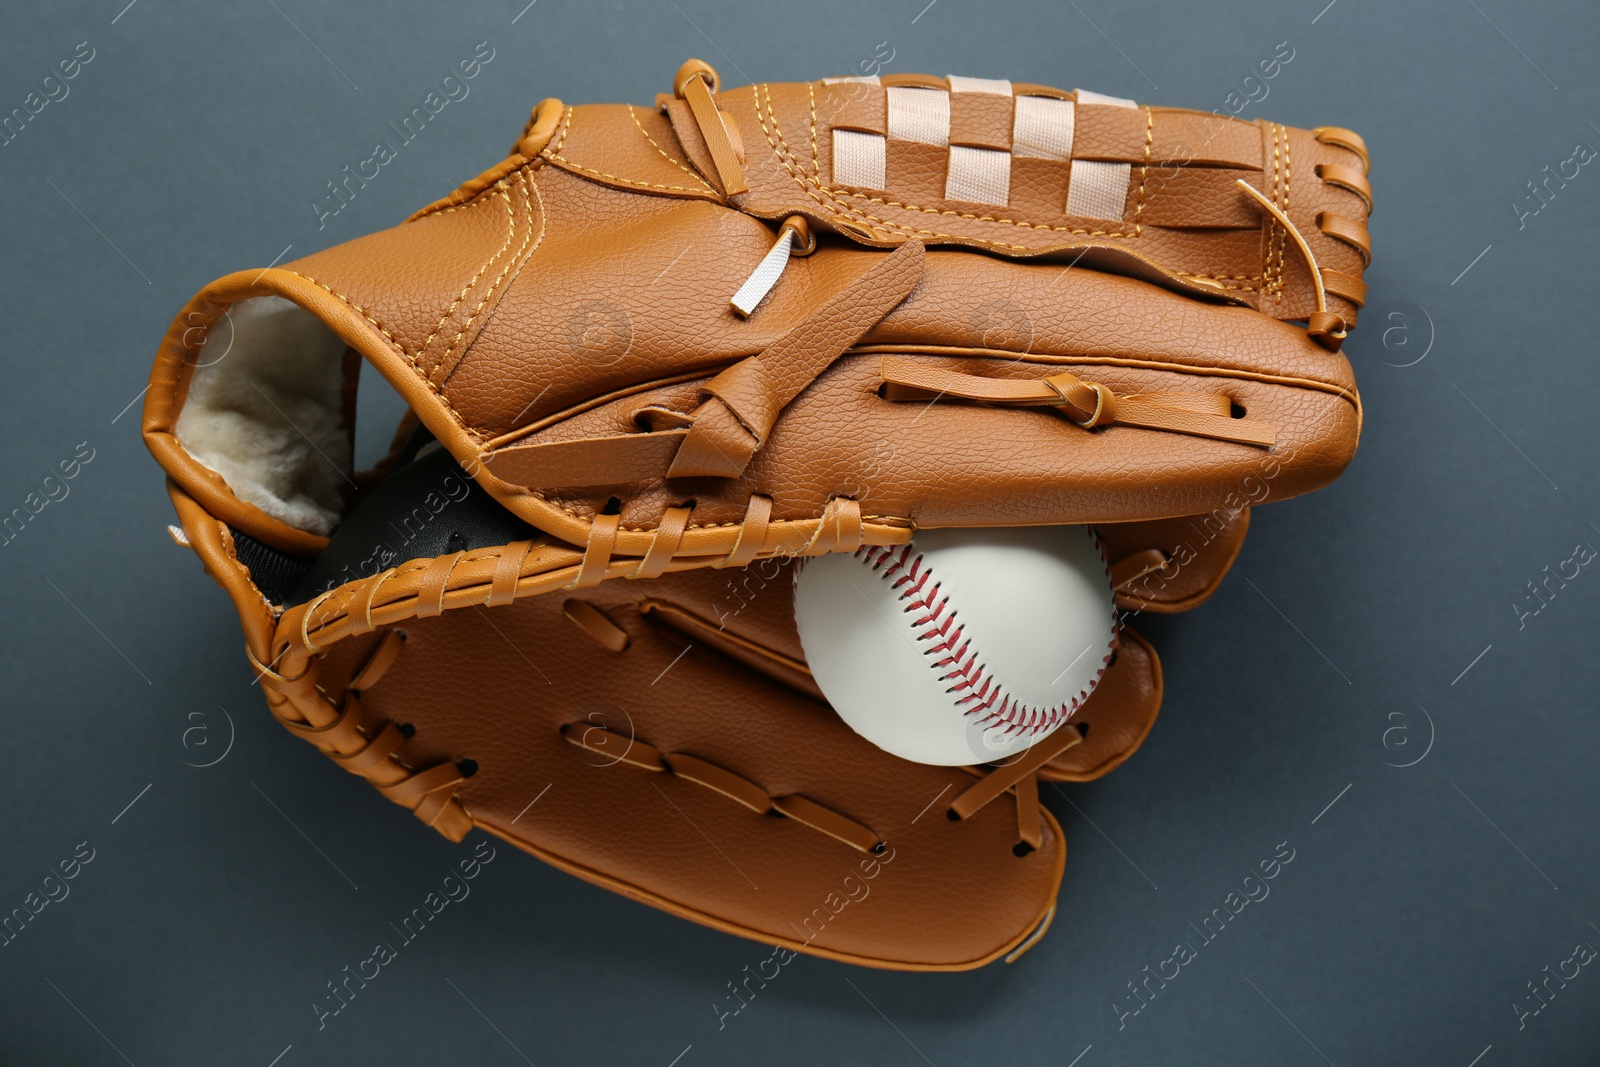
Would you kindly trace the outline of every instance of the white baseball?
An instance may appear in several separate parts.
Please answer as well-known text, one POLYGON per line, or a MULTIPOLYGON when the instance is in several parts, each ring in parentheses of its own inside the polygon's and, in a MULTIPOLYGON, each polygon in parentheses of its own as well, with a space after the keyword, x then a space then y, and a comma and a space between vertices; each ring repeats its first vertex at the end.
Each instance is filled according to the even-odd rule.
POLYGON ((923 530, 906 546, 873 547, 806 560, 795 578, 795 612, 800 640, 816 683, 843 720, 865 738, 894 755, 927 765, 969 765, 993 761, 1029 748, 1068 721, 1095 688, 1111 658, 1116 636, 1110 575, 1093 530, 1084 526, 923 530))

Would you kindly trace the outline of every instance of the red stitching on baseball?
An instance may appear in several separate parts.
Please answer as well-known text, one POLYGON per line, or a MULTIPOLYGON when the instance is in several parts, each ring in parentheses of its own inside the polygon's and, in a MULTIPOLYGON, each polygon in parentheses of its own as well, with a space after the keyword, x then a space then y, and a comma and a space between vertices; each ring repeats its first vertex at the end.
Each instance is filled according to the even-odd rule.
MULTIPOLYGON (((911 622, 915 640, 929 644, 923 654, 934 658, 929 665, 940 673, 937 680, 948 683, 947 694, 961 694, 954 702, 967 716, 980 716, 979 725, 997 725, 1008 735, 1048 733, 1078 710, 1104 674, 1113 654, 1108 650, 1092 682, 1068 702, 1045 709, 1025 709, 1005 692, 1000 682, 980 659, 976 646, 964 633, 964 626, 921 553, 912 555, 912 544, 900 546, 862 546, 853 554, 893 588, 899 589, 905 613, 920 612, 911 622)), ((1113 635, 1117 618, 1113 608, 1113 635)))

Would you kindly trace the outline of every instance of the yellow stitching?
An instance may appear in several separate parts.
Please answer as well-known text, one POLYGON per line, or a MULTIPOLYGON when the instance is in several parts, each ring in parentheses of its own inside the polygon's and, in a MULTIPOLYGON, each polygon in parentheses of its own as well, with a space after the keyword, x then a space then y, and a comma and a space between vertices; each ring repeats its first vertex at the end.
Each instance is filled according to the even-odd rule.
MULTIPOLYGON (((1266 290, 1275 296, 1282 288, 1282 265, 1280 240, 1283 236, 1281 228, 1274 223, 1269 229, 1268 267, 1266 272, 1271 281, 1267 283, 1266 290)), ((1274 165, 1273 170, 1272 195, 1275 204, 1281 199, 1282 174, 1280 129, 1276 124, 1272 124, 1274 165)))
POLYGON ((634 106, 630 104, 628 108, 630 116, 639 130, 646 140, 663 158, 698 182, 706 191, 715 194, 715 190, 701 177, 688 167, 668 155, 650 135, 644 129, 638 118, 634 106))
MULTIPOLYGON (((1283 202, 1282 207, 1287 217, 1291 204, 1292 159, 1291 152, 1291 142, 1288 128, 1280 125, 1283 142, 1284 168, 1283 181, 1283 202)), ((1283 270, 1284 256, 1284 246, 1287 241, 1287 234, 1280 234, 1278 258, 1280 290, 1284 284, 1283 270)))
MULTIPOLYGON (((1274 255, 1276 247, 1277 228, 1274 220, 1268 217, 1263 235, 1262 294, 1274 293, 1276 285, 1274 255)), ((1276 124, 1266 123, 1266 128, 1271 131, 1272 139, 1270 181, 1272 198, 1276 203, 1279 185, 1280 153, 1276 124)))
POLYGON ((548 158, 553 158, 560 150, 570 129, 574 109, 569 105, 564 112, 562 128, 552 141, 538 155, 548 158))
POLYGON ((500 249, 484 262, 443 314, 433 330, 427 337, 419 350, 419 356, 427 351, 450 317, 487 270, 508 248, 514 235, 516 226, 509 196, 504 188, 505 182, 501 181, 492 187, 505 202, 508 220, 506 237, 500 249))
MULTIPOLYGON (((490 300, 500 288, 501 283, 514 268, 518 268, 542 241, 545 231, 543 226, 538 227, 539 239, 530 250, 528 246, 534 235, 531 187, 525 180, 523 186, 524 199, 527 204, 527 227, 522 244, 516 253, 505 265, 480 302, 454 339, 439 366, 441 370, 449 363, 449 359, 490 300)), ((456 365, 452 365, 444 378, 445 383, 459 364, 459 358, 456 365)))
MULTIPOLYGON (((1288 147, 1287 129, 1280 125, 1274 125, 1275 152, 1282 152, 1283 167, 1276 169, 1274 195, 1283 198, 1281 206, 1287 213, 1288 147)), ((1288 236, 1286 231, 1280 226, 1273 226, 1275 261, 1272 292, 1275 299, 1280 299, 1286 284, 1285 272, 1285 252, 1288 236)))
MULTIPOLYGON (((498 181, 480 190, 458 203, 434 210, 420 209, 423 213, 406 220, 407 223, 420 221, 424 218, 445 214, 471 206, 481 197, 501 184, 510 180, 517 171, 525 173, 542 165, 542 161, 537 157, 525 158, 524 163, 513 172, 505 175, 498 181)), ((453 198, 462 191, 458 188, 449 195, 453 198)), ((449 197, 441 199, 448 201, 449 197)))
MULTIPOLYGON (((555 154, 549 157, 552 161, 581 171, 618 182, 636 188, 646 188, 697 193, 701 191, 690 187, 647 182, 615 175, 585 166, 559 154, 555 154)), ((708 187, 706 191, 715 192, 708 187)))
MULTIPOLYGON (((960 212, 948 209, 939 209, 894 201, 851 192, 834 189, 829 191, 835 194, 892 207, 949 217, 958 217, 976 221, 996 222, 1023 228, 1085 235, 1119 237, 1136 237, 1138 233, 1091 230, 1075 227, 1053 225, 987 215, 960 212)), ((914 232, 941 237, 952 237, 955 235, 929 230, 917 230, 914 232)), ((1031 246, 1019 245, 1005 245, 1012 248, 1031 250, 1031 246)), ((873 221, 887 223, 868 214, 862 213, 873 221)))
POLYGON ((421 381, 439 400, 461 428, 470 436, 480 442, 486 438, 479 429, 469 425, 463 415, 457 411, 442 391, 424 376, 416 366, 416 357, 410 353, 364 309, 349 298, 314 278, 289 268, 279 268, 323 289, 360 314, 389 341, 396 351, 410 363, 421 381))
POLYGON ((1252 285, 1232 285, 1225 283, 1219 282, 1217 287, 1230 291, 1257 292, 1265 292, 1265 290, 1252 285))
POLYGON ((1178 277, 1206 279, 1216 282, 1221 288, 1232 291, 1258 292, 1263 291, 1254 285, 1229 285, 1228 281, 1237 281, 1252 282, 1258 279, 1253 275, 1231 275, 1203 274, 1178 271, 1172 271, 1178 277))
POLYGON ((700 191, 687 187, 640 182, 586 167, 561 155, 560 151, 571 128, 573 108, 569 106, 566 110, 561 131, 539 155, 552 161, 568 165, 576 169, 638 187, 646 187, 696 193, 700 191))
MULTIPOLYGON (((820 167, 816 133, 817 126, 816 119, 816 105, 815 82, 807 82, 810 116, 810 142, 813 179, 820 185, 820 167)), ((770 93, 769 95, 769 112, 770 110, 770 93)))
POLYGON ((303 274, 290 268, 282 268, 287 272, 314 284, 333 295, 359 313, 375 328, 403 355, 410 359, 411 357, 395 338, 364 309, 351 300, 320 281, 303 274))
MULTIPOLYGON (((1276 299, 1278 294, 1283 292, 1283 246, 1289 238, 1281 226, 1273 226, 1272 231, 1272 255, 1274 259, 1272 266, 1272 293, 1276 299)), ((1283 195, 1283 127, 1275 125, 1272 128, 1272 156, 1274 160, 1272 167, 1272 196, 1275 200, 1283 195)))
MULTIPOLYGON (((821 182, 809 183, 805 180, 803 168, 796 174, 796 165, 786 147, 781 147, 773 139, 772 131, 768 126, 767 119, 771 118, 775 125, 776 120, 773 114, 769 88, 764 84, 758 88, 767 94, 767 117, 763 117, 759 103, 755 107, 756 116, 771 149, 800 189, 822 207, 843 213, 846 217, 862 213, 834 200, 825 199, 812 188, 812 183, 822 189, 821 182)), ((912 236, 905 229, 884 223, 894 233, 904 236, 912 236)))
POLYGON ((1141 167, 1141 174, 1134 223, 1136 237, 1141 231, 1142 225, 1142 215, 1146 201, 1146 187, 1153 140, 1153 112, 1147 105, 1145 109, 1147 114, 1147 132, 1144 150, 1144 158, 1141 167))
MULTIPOLYGON (((892 233, 904 237, 914 236, 911 230, 873 217, 869 214, 839 202, 836 197, 825 198, 811 187, 825 188, 820 182, 808 183, 804 177, 803 167, 799 169, 785 143, 781 146, 773 140, 772 130, 768 128, 767 119, 762 117, 758 105, 756 113, 770 147, 801 190, 823 207, 841 213, 846 217, 859 219, 864 218, 878 223, 892 233)), ((776 119, 773 113, 769 88, 762 85, 767 94, 767 116, 776 126, 776 119)), ((1012 246, 994 242, 1003 246, 1026 251, 1025 246, 1012 246)))

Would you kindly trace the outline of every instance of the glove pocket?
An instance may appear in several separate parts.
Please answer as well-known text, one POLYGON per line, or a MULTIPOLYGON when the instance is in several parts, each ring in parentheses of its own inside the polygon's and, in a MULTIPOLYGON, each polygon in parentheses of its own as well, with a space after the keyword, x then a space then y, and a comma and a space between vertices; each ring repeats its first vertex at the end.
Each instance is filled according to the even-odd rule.
MULTIPOLYGON (((290 612, 278 632, 296 674, 315 677, 290 698, 359 709, 364 737, 403 733, 399 755, 420 786, 395 799, 425 815, 427 786, 449 792, 443 809, 586 881, 681 917, 768 945, 868 966, 915 970, 965 970, 1015 951, 1049 923, 1066 855, 1059 826, 1029 788, 1014 804, 1008 789, 952 818, 954 800, 985 781, 985 772, 911 764, 880 751, 809 699, 651 622, 643 606, 655 582, 608 582, 589 590, 522 596, 498 608, 452 607, 427 618, 380 608, 371 627, 361 608, 290 612), (477 680, 469 686, 448 682, 464 671, 477 680)), ((384 580, 385 603, 400 603, 432 567, 426 562, 384 580)), ((548 938, 574 936, 567 928, 550 928, 548 938)), ((458 839, 464 827, 440 827, 458 839)))

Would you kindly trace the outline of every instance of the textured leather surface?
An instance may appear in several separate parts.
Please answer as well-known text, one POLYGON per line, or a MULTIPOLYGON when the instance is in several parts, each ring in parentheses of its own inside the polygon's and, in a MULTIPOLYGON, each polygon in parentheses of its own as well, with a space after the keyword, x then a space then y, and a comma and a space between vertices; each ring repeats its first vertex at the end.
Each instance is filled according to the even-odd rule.
POLYGON ((1325 486, 1350 462, 1361 430, 1361 403, 1339 342, 1363 298, 1370 196, 1365 145, 1347 129, 1303 131, 1024 85, 900 75, 880 83, 764 85, 721 92, 709 67, 689 63, 656 108, 540 103, 509 158, 397 227, 272 269, 233 273, 204 288, 176 318, 156 359, 143 424, 191 544, 238 609, 259 683, 279 722, 451 839, 481 827, 585 879, 717 929, 835 959, 906 969, 964 969, 1025 946, 1052 916, 1066 852, 1058 824, 1038 804, 1038 778, 1084 782, 1113 770, 1144 742, 1162 704, 1161 664, 1128 615, 1190 610, 1213 592, 1240 550, 1252 507, 1325 486), (905 541, 917 527, 1064 524, 1097 526, 1125 613, 1115 660, 1075 722, 1013 766, 949 769, 898 761, 849 731, 818 696, 793 626, 793 557, 905 541), (366 497, 329 541, 266 516, 185 452, 173 431, 206 333, 233 302, 270 294, 296 302, 346 342, 347 410, 359 355, 393 384, 442 451, 361 484, 366 497), (748 316, 728 304, 786 224, 813 232, 748 316), (882 190, 834 183, 834 130, 883 139, 882 190), (949 96, 948 127, 905 141, 884 93, 904 86, 949 96), (885 358, 971 382, 965 395, 903 396, 888 386, 885 358), (272 549, 312 564, 287 608, 260 595, 272 549), (1122 219, 1075 219, 1065 204, 1117 200, 1110 185, 1073 198, 1075 180, 1129 182, 1122 219), (1170 412, 1141 426, 1101 422, 1102 408, 1170 412), (1171 413, 1194 413, 1253 429, 1234 440, 1171 413), (1037 383, 1070 379, 1078 399, 1058 406, 1037 383), (403 533, 417 502, 441 519, 403 533), (1071 144, 1047 124, 1073 107, 1071 144), (991 200, 985 206, 945 199, 953 189, 991 200), (1043 402, 1021 408, 990 400, 1014 394, 1043 402))
MULTIPOLYGON (((882 966, 941 969, 974 966, 1012 948, 1035 928, 1053 903, 1060 872, 1060 829, 1045 816, 1040 851, 1017 856, 1017 817, 1006 804, 991 805, 957 826, 943 814, 951 798, 972 784, 971 772, 913 765, 886 755, 845 728, 815 693, 793 625, 793 560, 766 560, 729 572, 696 567, 647 581, 611 582, 573 596, 557 589, 491 610, 468 601, 438 615, 415 606, 399 626, 360 627, 342 640, 319 644, 307 670, 283 649, 306 635, 292 610, 270 639, 274 616, 231 549, 227 528, 175 489, 180 519, 207 568, 234 595, 258 662, 269 701, 282 718, 285 675, 358 720, 363 735, 395 738, 407 767, 449 769, 459 786, 453 800, 468 820, 582 877, 708 925, 817 954, 882 966), (863 856, 813 827, 751 812, 728 797, 797 797, 878 836, 889 851, 863 856), (631 738, 699 770, 671 776, 572 745, 573 724, 631 738), (849 922, 834 923, 827 896, 847 874, 853 892, 904 854, 921 858, 895 869, 913 874, 849 922), (704 834, 727 854, 714 864, 691 852, 704 834), (923 791, 933 812, 900 810, 923 791)), ((1125 627, 1113 664, 1074 722, 1087 725, 1084 740, 1041 769, 1045 779, 1083 781, 1106 774, 1136 750, 1153 723, 1162 696, 1159 663, 1147 642, 1125 627)), ((369 494, 312 570, 318 586, 392 540, 384 529, 461 472, 439 451, 402 467, 369 494)), ((409 547, 450 553, 416 560, 425 592, 432 575, 448 575, 462 554, 524 527, 480 492, 457 500, 409 547)), ((1172 543, 1171 530, 1155 524, 1112 532, 1108 553, 1172 543)), ((401 584, 380 574, 369 587, 401 584)))
MULTIPOLYGON (((643 557, 668 509, 694 501, 675 555, 710 563, 732 551, 754 496, 772 501, 757 556, 810 543, 836 498, 854 500, 865 543, 897 543, 915 526, 1141 521, 1215 512, 1252 476, 1267 487, 1262 503, 1326 485, 1351 459, 1361 415, 1349 362, 1288 321, 1314 311, 1311 264, 1234 182, 1249 180, 1303 233, 1327 282, 1332 322, 1355 320, 1348 294, 1361 287, 1368 190, 1365 149, 1350 131, 1303 131, 1185 111, 1079 102, 1071 159, 1013 158, 1014 205, 984 213, 944 201, 885 200, 830 186, 830 129, 880 130, 884 85, 818 82, 730 89, 716 94, 720 126, 741 160, 748 191, 727 198, 691 108, 674 96, 657 106, 541 104, 513 156, 402 225, 277 268, 220 278, 181 312, 159 356, 145 410, 149 445, 177 482, 219 516, 263 542, 309 555, 325 542, 264 515, 185 453, 170 432, 185 397, 196 336, 234 300, 275 293, 311 310, 387 377, 456 459, 523 521, 579 547, 590 543, 594 518, 617 500, 623 517, 606 549, 619 556, 643 557), (1271 448, 1115 424, 1088 431, 1044 410, 1008 411, 946 399, 923 407, 878 398, 874 357, 890 352, 975 374, 1037 377, 1065 369, 1122 397, 1149 391, 1223 402, 1273 427, 1271 448), (705 464, 736 435, 735 420, 706 413, 700 437, 685 433, 717 376, 797 330, 808 334, 830 295, 912 237, 929 246, 915 290, 828 368, 777 391, 764 379, 740 403, 762 415, 762 436, 748 464, 705 464), (1132 168, 1129 217, 1103 231, 1050 215, 1072 161, 1128 163, 1132 168), (754 315, 738 316, 727 301, 772 245, 776 221, 799 214, 819 236, 815 254, 794 257, 754 315), (713 477, 668 477, 693 436, 702 462, 676 468, 713 477)), ((958 91, 950 142, 1004 151, 1013 97, 958 91)), ((931 189, 943 182, 944 147, 891 140, 891 185, 931 189)), ((902 75, 887 82, 943 91, 944 79, 902 75)), ((1073 93, 1016 85, 1013 93, 1072 102, 1073 93)))
MULTIPOLYGON (((477 766, 458 796, 475 823, 573 873, 672 912, 763 941, 864 963, 920 968, 961 968, 985 962, 1024 939, 1053 904, 1065 849, 1057 826, 1048 819, 1042 849, 1019 858, 1015 811, 998 801, 960 824, 945 817, 950 798, 973 782, 963 770, 906 764, 857 737, 824 706, 698 645, 688 648, 679 631, 653 623, 638 607, 646 591, 671 595, 671 581, 606 583, 582 597, 628 635, 626 651, 612 652, 562 615, 563 595, 533 597, 491 614, 466 609, 407 623, 404 651, 361 699, 369 715, 413 727, 410 750, 423 761, 473 759, 477 766), (797 794, 874 830, 889 851, 866 855, 793 820, 758 814, 699 784, 597 755, 563 739, 562 726, 597 727, 726 769, 775 797, 797 794), (865 904, 829 912, 861 884, 871 889, 865 904), (882 867, 869 881, 860 865, 876 860, 882 867)), ((377 642, 355 637, 327 650, 320 682, 336 698, 377 642)))
MULTIPOLYGON (((881 87, 859 83, 759 84, 719 94, 719 105, 737 126, 748 149, 745 172, 751 190, 733 200, 744 210, 769 219, 804 211, 887 244, 913 235, 925 241, 970 244, 1008 254, 1037 254, 1100 244, 1117 246, 1182 279, 1225 291, 1278 318, 1301 318, 1313 310, 1310 283, 1301 266, 1279 261, 1277 244, 1257 213, 1249 211, 1236 189, 1222 188, 1218 207, 1185 214, 1185 202, 1210 183, 1194 177, 1212 168, 1234 169, 1283 205, 1301 231, 1313 235, 1319 264, 1359 275, 1362 257, 1344 241, 1318 232, 1317 215, 1322 211, 1363 224, 1369 209, 1355 192, 1323 182, 1316 169, 1327 164, 1366 172, 1366 159, 1348 148, 1320 141, 1313 132, 1172 108, 1078 105, 1073 158, 1131 163, 1131 187, 1124 219, 1081 219, 1064 214, 1067 163, 1028 160, 1020 187, 1038 190, 1002 211, 943 199, 946 153, 939 148, 890 140, 889 190, 854 189, 832 183, 832 129, 884 131, 881 87)), ((982 117, 967 111, 965 143, 1009 148, 1010 100, 1000 100, 1001 109, 982 117)), ((703 151, 681 105, 669 109, 691 159, 703 151)), ((883 84, 942 84, 913 74, 886 78, 883 84)), ((963 135, 960 107, 952 111, 951 144, 963 135)), ((956 93, 951 98, 970 107, 981 94, 956 93)), ((1352 323, 1356 304, 1335 307, 1352 323)))

